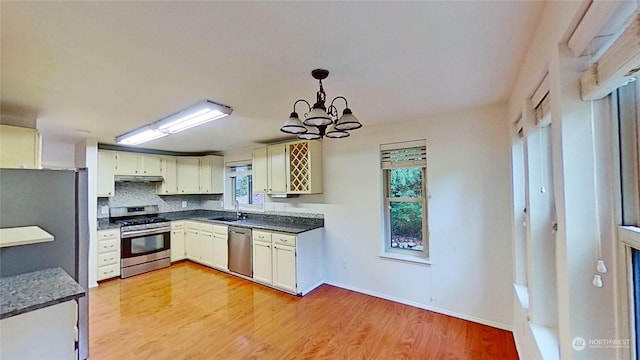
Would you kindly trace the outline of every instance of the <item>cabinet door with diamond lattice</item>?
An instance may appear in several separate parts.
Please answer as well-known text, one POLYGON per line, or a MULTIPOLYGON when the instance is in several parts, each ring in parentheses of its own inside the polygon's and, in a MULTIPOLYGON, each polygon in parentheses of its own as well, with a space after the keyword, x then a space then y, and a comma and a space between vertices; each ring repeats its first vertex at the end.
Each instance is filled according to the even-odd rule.
POLYGON ((287 153, 288 157, 289 170, 288 193, 309 194, 322 192, 321 163, 322 165, 322 150, 320 141, 299 141, 297 142, 288 143, 288 149, 287 153))

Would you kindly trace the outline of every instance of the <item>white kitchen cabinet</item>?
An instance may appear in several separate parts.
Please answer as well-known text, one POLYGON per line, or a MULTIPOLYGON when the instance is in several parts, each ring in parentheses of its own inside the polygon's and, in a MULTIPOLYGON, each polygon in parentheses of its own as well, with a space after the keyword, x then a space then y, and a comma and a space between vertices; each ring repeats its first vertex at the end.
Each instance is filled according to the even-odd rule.
POLYGON ((253 230, 252 234, 253 246, 253 280, 293 294, 305 295, 323 283, 322 252, 322 242, 321 229, 315 229, 298 235, 259 230, 253 230))
POLYGON ((200 262, 200 252, 199 223, 195 222, 185 222, 185 254, 187 259, 197 262, 200 262))
POLYGON ((272 238, 271 233, 263 231, 255 230, 252 232, 253 248, 253 280, 264 284, 271 285, 273 284, 272 271, 272 244, 271 240, 272 238))
POLYGON ((278 144, 276 145, 267 146, 268 166, 268 173, 269 187, 268 192, 278 194, 287 192, 287 181, 286 144, 278 144))
POLYGON ((199 169, 200 171, 199 182, 200 188, 199 192, 203 194, 220 194, 224 192, 224 166, 223 157, 219 156, 209 155, 200 158, 200 165, 199 169))
POLYGON ((142 154, 141 157, 142 164, 141 165, 142 171, 142 175, 151 176, 161 176, 161 157, 156 155, 146 154, 142 154))
POLYGON ((272 243, 273 245, 272 255, 273 279, 273 285, 276 287, 289 292, 296 293, 297 289, 296 275, 297 271, 296 266, 296 254, 295 237, 291 236, 294 240, 286 244, 276 241, 276 236, 280 235, 274 235, 272 243))
POLYGON ((171 236, 170 240, 171 244, 171 261, 173 262, 185 259, 186 255, 185 242, 185 230, 183 221, 172 221, 171 224, 171 236))
POLYGON ((156 185, 156 194, 161 195, 172 195, 178 193, 177 174, 177 158, 169 156, 165 156, 161 158, 160 169, 160 174, 164 180, 156 185))
POLYGON ((318 141, 309 141, 305 140, 286 143, 286 154, 287 158, 286 163, 288 167, 286 172, 288 177, 286 192, 290 194, 305 194, 322 193, 322 143, 318 141))
POLYGON ((98 242, 98 256, 97 267, 98 265, 97 278, 98 281, 120 276, 120 228, 113 228, 111 229, 98 230, 97 234, 98 242))
POLYGON ((209 157, 204 157, 199 159, 199 193, 205 194, 212 193, 212 183, 211 179, 212 175, 212 170, 209 157))
POLYGON ((200 241, 200 257, 199 262, 204 265, 208 266, 213 267, 214 261, 214 244, 213 233, 210 225, 206 224, 202 224, 201 227, 199 239, 200 241))
POLYGON ((268 193, 268 166, 267 147, 261 147, 263 148, 254 149, 252 153, 252 170, 253 192, 256 193, 268 193))
POLYGON ((42 138, 36 129, 9 125, 0 125, 0 168, 18 168, 37 169, 41 168, 42 156, 42 138))
POLYGON ((305 140, 273 145, 253 150, 252 154, 253 188, 255 193, 280 194, 310 194, 322 192, 322 142, 305 140))
POLYGON ((141 154, 137 153, 129 152, 116 152, 116 164, 115 175, 139 175, 139 159, 141 154))
POLYGON ((195 194, 199 193, 199 171, 200 163, 198 157, 177 157, 177 179, 178 193, 183 194, 195 194))
POLYGON ((161 176, 161 170, 160 157, 155 155, 120 151, 116 153, 116 166, 115 175, 155 176, 161 176))
POLYGON ((115 184, 114 179, 116 163, 116 153, 112 151, 98 150, 98 174, 97 197, 111 197, 115 195, 115 184))
POLYGON ((228 271, 228 227, 221 225, 213 225, 213 248, 212 261, 211 266, 217 269, 224 271, 228 271))
POLYGON ((0 339, 0 359, 7 360, 11 359, 30 360, 55 359, 77 359, 76 350, 78 309, 76 300, 70 300, 64 302, 0 320, 0 328, 2 332, 0 339))

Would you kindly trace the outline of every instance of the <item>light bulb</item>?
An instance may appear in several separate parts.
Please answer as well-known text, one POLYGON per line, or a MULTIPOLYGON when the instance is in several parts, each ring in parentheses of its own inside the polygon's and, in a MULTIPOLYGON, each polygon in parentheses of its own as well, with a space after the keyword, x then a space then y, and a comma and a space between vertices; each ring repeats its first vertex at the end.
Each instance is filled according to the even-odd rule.
POLYGON ((603 284, 601 276, 596 274, 597 275, 594 275, 592 282, 593 286, 596 287, 600 288, 604 285, 603 284))
POLYGON ((607 268, 604 260, 600 259, 596 261, 598 262, 597 263, 596 270, 600 273, 602 274, 607 273, 607 268))

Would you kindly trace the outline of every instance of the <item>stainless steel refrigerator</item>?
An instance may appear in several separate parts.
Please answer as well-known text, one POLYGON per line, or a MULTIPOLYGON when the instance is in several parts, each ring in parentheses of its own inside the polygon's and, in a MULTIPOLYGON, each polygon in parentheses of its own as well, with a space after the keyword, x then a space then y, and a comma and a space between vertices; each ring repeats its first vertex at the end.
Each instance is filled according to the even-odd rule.
MULTIPOLYGON (((0 228, 37 225, 54 236, 55 241, 44 243, 0 248, 0 276, 10 276, 60 266, 86 290, 88 290, 88 258, 89 239, 88 216, 88 185, 86 169, 65 170, 0 169, 0 228)), ((80 359, 86 359, 88 355, 88 291, 87 295, 79 299, 79 334, 78 351, 80 359)))

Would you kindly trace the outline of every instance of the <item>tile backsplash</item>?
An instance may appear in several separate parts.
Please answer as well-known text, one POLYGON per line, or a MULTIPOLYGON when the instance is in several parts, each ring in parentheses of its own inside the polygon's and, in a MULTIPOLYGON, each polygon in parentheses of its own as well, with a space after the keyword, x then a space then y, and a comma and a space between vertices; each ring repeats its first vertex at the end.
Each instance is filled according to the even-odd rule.
POLYGON ((160 212, 203 209, 208 210, 217 210, 222 209, 222 195, 169 195, 159 196, 155 194, 156 188, 155 183, 117 182, 115 185, 115 196, 107 198, 98 198, 97 204, 98 208, 98 218, 108 217, 108 213, 104 215, 101 210, 103 206, 112 207, 121 207, 141 205, 158 205, 160 212), (187 202, 187 207, 183 209, 182 204, 183 200, 187 202))

